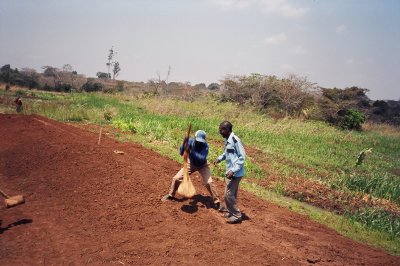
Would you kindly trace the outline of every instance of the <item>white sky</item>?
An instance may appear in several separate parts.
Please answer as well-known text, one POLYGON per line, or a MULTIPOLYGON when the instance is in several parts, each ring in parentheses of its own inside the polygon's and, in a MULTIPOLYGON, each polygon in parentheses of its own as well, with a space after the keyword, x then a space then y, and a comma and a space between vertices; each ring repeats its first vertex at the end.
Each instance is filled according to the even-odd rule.
POLYGON ((246 74, 257 73, 282 77, 292 73, 306 77, 321 86, 342 88, 356 86, 369 89, 368 96, 372 99, 387 99, 400 100, 400 1, 394 0, 192 0, 64 0, 0 0, 0 65, 9 64, 14 68, 32 67, 41 72, 41 66, 48 65, 61 68, 65 64, 71 64, 77 72, 93 78, 98 71, 107 72, 106 65, 108 50, 113 46, 117 54, 115 59, 119 61, 122 69, 118 79, 133 81, 146 81, 157 76, 158 71, 163 79, 171 65, 170 81, 192 82, 192 84, 217 82, 229 74, 246 74))

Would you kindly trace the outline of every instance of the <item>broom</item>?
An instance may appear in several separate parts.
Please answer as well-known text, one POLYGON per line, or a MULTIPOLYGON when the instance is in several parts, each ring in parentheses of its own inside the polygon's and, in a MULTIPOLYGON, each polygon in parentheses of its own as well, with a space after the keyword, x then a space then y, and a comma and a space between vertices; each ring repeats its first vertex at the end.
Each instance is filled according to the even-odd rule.
POLYGON ((194 196, 196 192, 195 188, 192 183, 189 176, 188 171, 188 162, 187 164, 188 158, 188 153, 185 147, 190 134, 191 126, 191 124, 189 124, 186 135, 186 142, 183 144, 184 146, 183 161, 184 159, 183 166, 183 180, 178 188, 177 193, 187 198, 190 198, 194 196))
POLYGON ((16 206, 20 204, 23 204, 25 201, 24 197, 22 195, 10 196, 5 193, 1 190, 0 189, 0 193, 5 199, 5 205, 8 209, 9 208, 16 206))

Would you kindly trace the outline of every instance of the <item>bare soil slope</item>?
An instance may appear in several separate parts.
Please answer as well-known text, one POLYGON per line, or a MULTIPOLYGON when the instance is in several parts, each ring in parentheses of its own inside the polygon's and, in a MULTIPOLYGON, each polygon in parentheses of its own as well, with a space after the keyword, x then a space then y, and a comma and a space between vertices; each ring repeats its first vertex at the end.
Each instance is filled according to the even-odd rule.
MULTIPOLYGON (((168 190, 172 177, 181 165, 138 145, 130 143, 121 143, 103 136, 101 144, 97 145, 97 134, 41 117, 0 114, 0 188, 12 195, 21 194, 26 196, 26 203, 10 209, 0 208, 0 265, 161 265, 167 264, 218 265, 226 264, 239 265, 305 265, 312 264, 325 265, 400 265, 400 259, 384 252, 352 241, 339 235, 335 232, 304 217, 259 199, 243 190, 239 195, 240 205, 247 218, 241 225, 227 225, 221 215, 210 207, 210 199, 197 178, 193 177, 199 194, 190 200, 163 203, 159 200, 168 190), (116 154, 114 150, 124 151, 124 155, 116 154)), ((223 182, 217 182, 219 193, 223 194, 223 182)))

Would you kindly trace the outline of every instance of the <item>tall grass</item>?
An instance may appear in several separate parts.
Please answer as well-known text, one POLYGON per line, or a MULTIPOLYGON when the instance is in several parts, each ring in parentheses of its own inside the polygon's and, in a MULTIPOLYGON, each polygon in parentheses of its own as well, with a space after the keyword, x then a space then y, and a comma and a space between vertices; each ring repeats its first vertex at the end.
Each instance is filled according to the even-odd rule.
POLYGON ((394 240, 400 240, 400 217, 393 214, 382 209, 366 208, 358 210, 354 213, 348 214, 351 220, 360 222, 368 227, 376 229, 383 231, 388 232, 390 237, 394 240))

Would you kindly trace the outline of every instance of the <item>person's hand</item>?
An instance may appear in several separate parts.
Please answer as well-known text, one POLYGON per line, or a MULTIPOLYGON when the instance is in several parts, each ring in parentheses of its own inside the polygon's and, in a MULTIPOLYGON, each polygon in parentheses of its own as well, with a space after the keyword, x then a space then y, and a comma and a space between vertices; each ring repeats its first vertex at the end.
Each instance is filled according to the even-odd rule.
POLYGON ((230 170, 227 174, 226 172, 226 178, 231 179, 232 179, 234 175, 233 171, 230 170))
POLYGON ((213 166, 215 166, 219 163, 218 159, 215 159, 213 162, 213 166))

